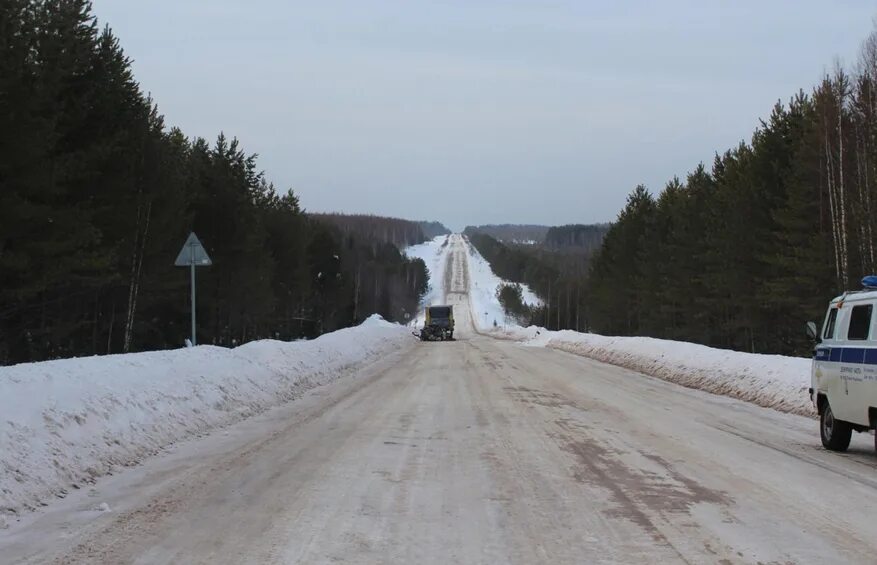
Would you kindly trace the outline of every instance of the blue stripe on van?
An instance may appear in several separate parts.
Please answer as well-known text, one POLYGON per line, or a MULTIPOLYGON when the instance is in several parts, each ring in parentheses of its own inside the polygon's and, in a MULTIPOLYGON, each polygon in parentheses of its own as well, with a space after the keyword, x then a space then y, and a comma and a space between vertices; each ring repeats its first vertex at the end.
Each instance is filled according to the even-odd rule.
POLYGON ((865 359, 865 348, 854 348, 843 348, 841 355, 841 362, 859 364, 863 364, 865 359))
POLYGON ((813 358, 818 361, 841 362, 855 364, 860 364, 877 365, 877 348, 841 347, 820 347, 815 350, 813 358))

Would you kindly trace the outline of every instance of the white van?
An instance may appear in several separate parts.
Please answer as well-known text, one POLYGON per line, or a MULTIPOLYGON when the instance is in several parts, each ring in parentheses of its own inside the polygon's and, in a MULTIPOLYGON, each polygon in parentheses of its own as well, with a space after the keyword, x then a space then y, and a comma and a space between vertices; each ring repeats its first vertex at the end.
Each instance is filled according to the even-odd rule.
POLYGON ((849 447, 852 431, 865 432, 877 426, 877 315, 877 276, 863 278, 864 290, 845 293, 831 301, 820 333, 814 323, 808 323, 808 333, 816 342, 812 366, 810 396, 820 416, 820 431, 823 445, 829 450, 844 451, 849 447))

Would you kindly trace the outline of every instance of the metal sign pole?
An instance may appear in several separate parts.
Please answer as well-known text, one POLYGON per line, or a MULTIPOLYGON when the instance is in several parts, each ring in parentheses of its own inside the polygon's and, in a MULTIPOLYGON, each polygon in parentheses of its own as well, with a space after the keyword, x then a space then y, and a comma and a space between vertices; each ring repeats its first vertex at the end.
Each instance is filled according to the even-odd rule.
POLYGON ((197 345, 196 326, 196 267, 204 267, 212 265, 212 262, 206 251, 194 232, 190 234, 175 260, 174 265, 181 267, 188 266, 190 269, 191 303, 191 346, 197 345))
POLYGON ((196 330, 196 287, 195 246, 193 243, 190 247, 191 262, 190 266, 191 278, 191 328, 192 344, 193 346, 197 345, 196 330))

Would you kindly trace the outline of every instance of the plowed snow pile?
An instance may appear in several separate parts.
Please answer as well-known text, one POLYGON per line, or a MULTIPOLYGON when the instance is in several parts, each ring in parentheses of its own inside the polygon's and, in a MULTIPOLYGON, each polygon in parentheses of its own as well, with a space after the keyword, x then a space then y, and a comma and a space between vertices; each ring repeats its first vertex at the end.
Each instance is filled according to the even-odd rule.
POLYGON ((816 416, 807 392, 810 382, 811 359, 746 353, 719 349, 691 343, 640 337, 612 337, 568 331, 547 331, 542 328, 508 328, 491 334, 522 341, 529 345, 555 348, 640 372, 685 386, 736 398, 780 411, 810 416, 816 416))
POLYGON ((313 341, 287 342, 268 340, 249 343, 233 349, 205 346, 187 349, 72 359, 0 367, 0 528, 5 515, 13 515, 88 483, 120 466, 131 465, 173 443, 235 421, 296 398, 309 388, 331 381, 352 366, 384 356, 411 343, 410 331, 374 316, 357 327, 326 334, 313 341))

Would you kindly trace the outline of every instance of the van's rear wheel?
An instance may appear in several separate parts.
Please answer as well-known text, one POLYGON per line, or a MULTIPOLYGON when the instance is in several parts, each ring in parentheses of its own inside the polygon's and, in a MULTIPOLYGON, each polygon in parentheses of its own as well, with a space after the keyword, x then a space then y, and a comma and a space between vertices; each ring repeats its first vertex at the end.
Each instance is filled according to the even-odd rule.
POLYGON ((849 423, 835 419, 830 404, 826 403, 820 416, 820 428, 822 444, 827 449, 840 452, 846 451, 850 444, 852 432, 852 427, 849 423))

